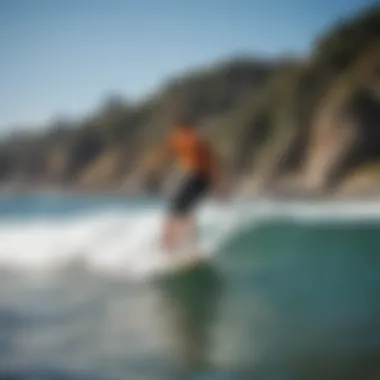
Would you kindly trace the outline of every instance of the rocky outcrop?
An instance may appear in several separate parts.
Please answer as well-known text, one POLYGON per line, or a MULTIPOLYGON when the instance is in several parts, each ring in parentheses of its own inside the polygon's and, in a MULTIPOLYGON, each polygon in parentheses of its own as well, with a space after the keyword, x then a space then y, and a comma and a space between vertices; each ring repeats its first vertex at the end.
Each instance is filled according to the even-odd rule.
POLYGON ((146 191, 169 194, 178 180, 177 173, 170 162, 159 170, 146 187, 137 174, 140 161, 158 143, 165 138, 172 118, 179 111, 188 113, 200 126, 202 132, 214 145, 236 189, 248 196, 263 194, 337 194, 351 192, 359 193, 366 187, 377 187, 377 172, 362 169, 380 162, 380 7, 373 8, 332 28, 317 41, 309 56, 303 59, 261 60, 244 57, 194 71, 173 79, 151 96, 138 104, 133 104, 114 95, 84 120, 59 122, 48 128, 46 133, 30 134, 21 133, 3 140, 0 146, 0 180, 4 183, 16 181, 25 185, 40 184, 70 185, 87 191, 121 188, 136 193, 146 191))

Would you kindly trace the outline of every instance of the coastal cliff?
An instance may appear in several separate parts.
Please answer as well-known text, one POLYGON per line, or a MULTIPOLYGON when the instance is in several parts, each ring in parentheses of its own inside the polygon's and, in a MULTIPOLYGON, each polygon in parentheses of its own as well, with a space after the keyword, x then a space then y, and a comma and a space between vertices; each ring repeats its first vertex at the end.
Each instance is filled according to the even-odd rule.
MULTIPOLYGON (((361 195, 380 191, 380 7, 371 7, 353 19, 345 20, 320 36, 307 57, 266 60, 255 57, 239 57, 186 73, 167 82, 152 95, 137 103, 131 103, 116 95, 111 96, 83 120, 57 120, 36 133, 19 132, 3 138, 0 143, 0 179, 3 185, 11 183, 23 188, 34 186, 70 187, 90 191, 117 189, 127 192, 141 160, 149 150, 166 136, 172 115, 179 110, 186 109, 202 128, 202 132, 215 146, 228 173, 238 180, 234 181, 235 190, 250 195, 263 193, 361 195)), ((157 184, 157 193, 164 191, 176 172, 171 165, 161 169, 157 184)))

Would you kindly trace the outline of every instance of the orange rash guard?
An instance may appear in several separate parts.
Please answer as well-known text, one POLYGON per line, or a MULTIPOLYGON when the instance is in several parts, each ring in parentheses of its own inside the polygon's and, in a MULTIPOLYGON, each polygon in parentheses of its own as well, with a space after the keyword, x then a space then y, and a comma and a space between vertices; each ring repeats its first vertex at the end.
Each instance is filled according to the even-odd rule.
POLYGON ((179 130, 174 131, 169 141, 170 148, 178 158, 181 169, 189 173, 204 175, 208 177, 212 176, 215 167, 214 158, 207 143, 201 139, 195 131, 190 129, 179 130))

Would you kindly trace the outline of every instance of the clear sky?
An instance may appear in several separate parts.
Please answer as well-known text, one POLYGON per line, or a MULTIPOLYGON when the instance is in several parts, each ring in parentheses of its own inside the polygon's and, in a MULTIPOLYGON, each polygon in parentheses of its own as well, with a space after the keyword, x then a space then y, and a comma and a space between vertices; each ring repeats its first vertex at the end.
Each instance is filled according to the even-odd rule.
POLYGON ((22 125, 38 126, 59 115, 80 116, 98 105, 106 94, 119 93, 128 98, 135 99, 159 87, 166 79, 187 69, 215 62, 235 55, 250 54, 260 56, 273 56, 285 53, 306 54, 317 35, 342 17, 349 16, 371 2, 363 0, 88 0, 0 0, 0 132, 22 125))

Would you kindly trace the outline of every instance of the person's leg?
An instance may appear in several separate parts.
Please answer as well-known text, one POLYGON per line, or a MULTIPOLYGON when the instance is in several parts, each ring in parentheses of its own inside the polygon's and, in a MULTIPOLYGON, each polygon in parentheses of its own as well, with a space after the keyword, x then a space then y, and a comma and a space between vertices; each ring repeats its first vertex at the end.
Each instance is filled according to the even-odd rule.
POLYGON ((170 214, 164 226, 163 239, 164 246, 168 249, 174 249, 183 243, 195 242, 197 237, 197 228, 193 213, 196 205, 204 194, 208 186, 208 182, 203 179, 196 176, 194 176, 187 179, 184 184, 180 189, 177 195, 173 201, 170 214))
POLYGON ((173 216, 169 216, 165 222, 164 224, 162 236, 162 244, 164 248, 169 250, 170 249, 174 247, 175 227, 175 219, 173 216))
POLYGON ((177 246, 179 239, 178 232, 184 212, 186 208, 189 191, 191 184, 192 180, 190 177, 186 177, 174 197, 170 203, 169 207, 168 214, 164 223, 162 237, 162 242, 164 249, 169 250, 173 249, 177 246))
POLYGON ((194 215, 193 215, 189 213, 182 217, 177 220, 177 229, 178 239, 181 243, 186 244, 190 244, 196 241, 197 237, 197 226, 195 220, 194 215))
POLYGON ((184 244, 190 244, 196 241, 197 235, 197 230, 194 218, 189 215, 178 217, 169 217, 165 222, 163 232, 163 245, 165 249, 169 250, 174 249, 184 244))

